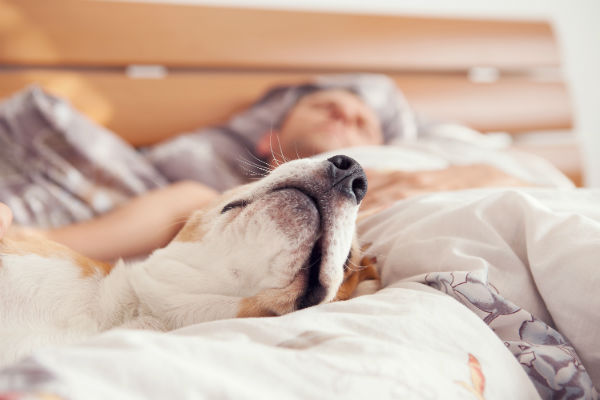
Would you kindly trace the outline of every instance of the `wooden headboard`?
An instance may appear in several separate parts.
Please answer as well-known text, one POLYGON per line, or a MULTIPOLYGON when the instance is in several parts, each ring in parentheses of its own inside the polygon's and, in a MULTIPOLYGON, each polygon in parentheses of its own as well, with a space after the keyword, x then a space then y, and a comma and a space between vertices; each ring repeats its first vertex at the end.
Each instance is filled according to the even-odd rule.
POLYGON ((568 93, 560 75, 560 56, 551 26, 543 21, 475 20, 206 7, 202 6, 91 1, 0 0, 0 98, 10 95, 30 83, 37 82, 51 92, 68 98, 79 109, 135 145, 149 144, 178 133, 222 122, 235 111, 241 109, 274 84, 307 80, 316 74, 347 72, 381 72, 391 76, 416 110, 429 116, 461 122, 481 131, 505 131, 516 134, 536 130, 566 130, 572 125, 568 93))

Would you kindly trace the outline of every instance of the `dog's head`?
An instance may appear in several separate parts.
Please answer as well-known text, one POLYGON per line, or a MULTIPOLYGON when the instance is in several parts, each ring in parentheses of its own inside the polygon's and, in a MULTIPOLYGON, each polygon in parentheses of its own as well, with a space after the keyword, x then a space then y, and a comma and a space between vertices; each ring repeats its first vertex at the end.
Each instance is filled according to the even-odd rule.
POLYGON ((346 156, 336 156, 324 161, 306 159, 291 161, 280 166, 259 181, 242 186, 225 193, 213 206, 194 214, 166 250, 175 247, 178 260, 197 270, 205 270, 212 281, 209 286, 212 293, 243 298, 237 316, 279 315, 334 299, 344 277, 344 267, 350 257, 355 240, 355 224, 359 205, 367 190, 366 176, 358 163, 346 156))

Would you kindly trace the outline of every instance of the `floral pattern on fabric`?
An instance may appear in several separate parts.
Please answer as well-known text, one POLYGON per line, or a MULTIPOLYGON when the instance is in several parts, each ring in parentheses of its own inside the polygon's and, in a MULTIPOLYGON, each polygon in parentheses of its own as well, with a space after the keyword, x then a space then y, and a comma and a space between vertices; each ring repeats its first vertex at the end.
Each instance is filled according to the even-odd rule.
POLYGON ((498 336, 517 359, 534 384, 542 399, 598 399, 598 394, 586 370, 572 345, 558 332, 531 314, 502 297, 495 288, 476 272, 458 272, 433 273, 425 276, 426 284, 453 297, 478 315, 498 336))

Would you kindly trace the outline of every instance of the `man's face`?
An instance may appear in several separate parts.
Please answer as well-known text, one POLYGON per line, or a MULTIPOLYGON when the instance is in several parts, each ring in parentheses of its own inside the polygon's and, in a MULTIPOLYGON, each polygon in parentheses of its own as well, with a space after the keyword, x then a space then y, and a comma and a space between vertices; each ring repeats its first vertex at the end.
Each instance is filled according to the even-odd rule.
MULTIPOLYGON (((383 136, 378 116, 362 100, 351 92, 336 89, 319 91, 306 95, 289 112, 281 127, 278 135, 282 150, 287 158, 292 159, 298 156, 304 157, 345 147, 368 145, 377 145, 383 143, 383 136)), ((273 143, 274 149, 278 149, 279 144, 273 143)))

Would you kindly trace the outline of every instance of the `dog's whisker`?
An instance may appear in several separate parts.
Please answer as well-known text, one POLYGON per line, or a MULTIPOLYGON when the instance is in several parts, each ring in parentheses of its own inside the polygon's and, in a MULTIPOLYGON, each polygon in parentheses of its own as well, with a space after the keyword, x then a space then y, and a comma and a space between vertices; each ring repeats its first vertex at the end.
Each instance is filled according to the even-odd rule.
MULTIPOLYGON (((281 163, 280 162, 275 155, 274 150, 273 152, 272 138, 273 134, 274 118, 272 117, 270 121, 270 126, 269 133, 270 135, 269 139, 270 143, 271 153, 278 167, 281 163)), ((276 134, 276 135, 279 140, 278 134, 276 134)))
POLYGON ((274 161, 277 165, 278 166, 281 164, 275 155, 273 148, 272 141, 272 130, 270 133, 269 139, 270 145, 270 149, 272 157, 274 161))
POLYGON ((354 272, 359 271, 365 268, 365 266, 358 265, 353 262, 349 260, 348 261, 345 265, 346 269, 354 272))
POLYGON ((255 160, 262 166, 271 170, 273 169, 271 165, 267 162, 262 159, 259 158, 254 154, 247 148, 246 147, 246 152, 255 160))
POLYGON ((264 178, 267 174, 268 173, 262 173, 251 170, 247 168, 242 165, 240 167, 244 173, 246 178, 249 179, 260 179, 264 178))
POLYGON ((255 171, 248 168, 242 165, 239 166, 240 170, 246 178, 249 178, 253 176, 257 176, 260 174, 255 171))
POLYGON ((280 154, 284 162, 288 162, 290 160, 287 160, 283 152, 279 135, 276 136, 277 139, 280 152, 280 154))
POLYGON ((248 169, 242 167, 242 171, 246 179, 261 179, 265 177, 265 174, 257 173, 248 169))
POLYGON ((246 158, 242 155, 238 154, 236 157, 236 161, 242 161, 249 165, 257 167, 261 166, 257 164, 253 161, 246 158))
POLYGON ((294 147, 296 155, 297 158, 296 159, 298 160, 302 158, 299 156, 297 145, 297 143, 295 140, 294 142, 294 147))
POLYGON ((271 169, 267 167, 257 164, 252 161, 242 157, 243 156, 239 156, 238 155, 237 160, 238 161, 254 168, 262 171, 267 173, 267 174, 271 172, 271 169))
POLYGON ((238 158, 238 162, 242 164, 246 164, 248 166, 252 167, 253 169, 248 168, 244 165, 240 165, 241 168, 246 171, 253 175, 261 176, 263 177, 269 174, 271 171, 260 166, 254 164, 244 159, 238 158), (258 173, 256 170, 262 171, 262 173, 258 173))
POLYGON ((257 168, 270 169, 270 166, 264 162, 265 161, 259 160, 262 164, 256 163, 256 162, 252 160, 247 158, 240 154, 238 154, 236 158, 236 160, 240 161, 241 160, 250 165, 257 167, 257 168))

